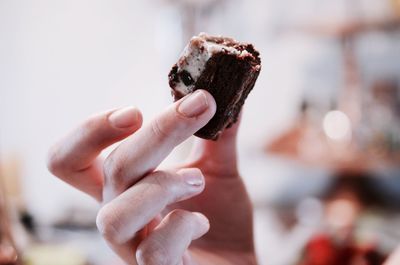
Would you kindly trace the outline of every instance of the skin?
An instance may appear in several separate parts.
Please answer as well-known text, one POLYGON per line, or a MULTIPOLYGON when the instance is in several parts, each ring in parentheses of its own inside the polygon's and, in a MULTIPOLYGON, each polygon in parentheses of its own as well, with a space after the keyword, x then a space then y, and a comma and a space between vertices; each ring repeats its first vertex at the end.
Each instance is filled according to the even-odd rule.
POLYGON ((398 247, 397 250, 395 250, 384 264, 385 265, 395 265, 400 264, 400 247, 398 247))
POLYGON ((14 248, 10 245, 6 243, 0 243, 0 265, 5 264, 12 264, 16 262, 17 258, 17 254, 14 248))
POLYGON ((128 264, 151 265, 200 265, 212 264, 225 265, 256 264, 253 241, 252 208, 246 191, 237 169, 236 144, 238 124, 223 132, 218 141, 208 141, 198 138, 188 162, 171 169, 162 170, 157 167, 174 148, 192 135, 209 121, 215 113, 216 108, 215 101, 209 93, 203 90, 198 91, 174 103, 149 123, 142 125, 142 116, 137 108, 118 109, 99 114, 90 118, 54 145, 49 152, 48 167, 53 174, 69 184, 93 197, 101 203, 102 207, 98 213, 96 222, 99 230, 111 248, 128 264), (98 156, 103 149, 124 139, 105 160, 98 156))

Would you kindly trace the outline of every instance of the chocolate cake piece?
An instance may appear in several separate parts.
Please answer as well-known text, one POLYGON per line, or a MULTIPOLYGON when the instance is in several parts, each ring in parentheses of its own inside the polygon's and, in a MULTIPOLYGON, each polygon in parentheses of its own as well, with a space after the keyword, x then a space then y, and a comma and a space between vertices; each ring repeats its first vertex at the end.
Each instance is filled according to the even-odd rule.
POLYGON ((211 36, 202 33, 197 36, 193 37, 185 48, 179 60, 172 68, 169 74, 169 82, 175 101, 198 89, 203 89, 208 91, 215 98, 217 105, 216 115, 202 128, 195 135, 202 138, 216 140, 222 131, 237 121, 241 109, 249 93, 254 86, 257 78, 261 69, 261 62, 258 51, 256 51, 252 44, 241 43, 231 38, 211 36))

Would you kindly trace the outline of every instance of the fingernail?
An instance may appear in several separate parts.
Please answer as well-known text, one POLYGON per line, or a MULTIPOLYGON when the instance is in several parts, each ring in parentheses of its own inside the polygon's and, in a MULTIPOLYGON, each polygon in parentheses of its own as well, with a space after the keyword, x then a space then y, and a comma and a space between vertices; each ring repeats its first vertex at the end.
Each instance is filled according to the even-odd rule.
POLYGON ((136 108, 134 107, 127 107, 115 111, 109 116, 109 120, 112 126, 116 127, 117 128, 122 129, 130 127, 134 125, 138 118, 138 113, 136 108))
POLYGON ((210 228, 210 223, 208 218, 202 214, 198 212, 193 212, 193 213, 197 218, 197 222, 198 228, 196 232, 195 238, 197 238, 205 234, 210 228))
POLYGON ((204 214, 197 212, 193 212, 193 214, 197 216, 200 222, 206 226, 207 227, 209 227, 210 223, 209 224, 209 220, 204 214))
POLYGON ((188 185, 193 186, 199 187, 203 185, 204 184, 203 175, 202 175, 200 170, 196 169, 182 169, 178 171, 178 174, 180 174, 188 185))
POLYGON ((208 107, 207 97, 206 96, 203 91, 198 90, 188 96, 182 101, 178 107, 178 111, 185 116, 190 118, 195 117, 203 113, 208 107))

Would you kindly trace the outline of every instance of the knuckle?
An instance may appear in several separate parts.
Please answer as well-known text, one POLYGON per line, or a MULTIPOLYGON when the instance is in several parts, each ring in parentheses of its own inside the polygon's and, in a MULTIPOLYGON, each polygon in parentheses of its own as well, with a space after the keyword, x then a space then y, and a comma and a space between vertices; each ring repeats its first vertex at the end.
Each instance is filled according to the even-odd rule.
POLYGON ((152 132, 156 137, 157 139, 162 141, 168 139, 175 141, 179 141, 183 139, 188 136, 190 130, 190 135, 192 134, 191 130, 194 124, 192 119, 188 119, 179 114, 177 111, 171 111, 164 114, 154 119, 151 123, 151 128, 152 132))
POLYGON ((167 190, 170 185, 170 178, 169 174, 163 171, 156 171, 158 172, 154 172, 154 182, 161 188, 167 190))
POLYGON ((106 204, 98 213, 96 220, 96 224, 99 232, 100 232, 104 239, 111 243, 118 244, 122 244, 121 234, 119 230, 119 224, 118 220, 119 220, 117 211, 115 210, 111 204, 106 204))
MULTIPOLYGON (((69 141, 70 135, 67 137, 62 139, 51 147, 47 153, 46 164, 50 172, 57 176, 63 175, 75 171, 80 169, 75 167, 74 162, 71 162, 71 158, 73 155, 69 148, 64 148, 71 144, 67 142, 69 141)), ((91 117, 80 126, 79 126, 77 130, 79 139, 83 139, 98 127, 99 127, 99 117, 91 117)))
POLYGON ((177 190, 177 186, 178 186, 175 180, 174 175, 168 172, 164 171, 158 171, 154 173, 154 181, 157 185, 158 187, 159 193, 161 193, 164 198, 168 198, 168 201, 172 201, 176 200, 177 194, 176 196, 177 190))
POLYGON ((118 160, 114 159, 114 156, 110 155, 110 156, 106 158, 103 164, 103 173, 104 177, 105 185, 111 185, 112 187, 119 188, 119 186, 121 186, 123 182, 124 170, 123 162, 119 159, 118 160))
POLYGON ((166 129, 164 127, 162 122, 160 118, 155 118, 151 123, 151 128, 152 132, 156 137, 160 139, 164 139, 170 137, 170 133, 168 133, 166 129))
POLYGON ((150 240, 145 241, 141 244, 139 246, 136 253, 136 258, 139 265, 169 265, 171 264, 168 259, 168 254, 163 244, 157 240, 153 239, 148 239, 150 240))

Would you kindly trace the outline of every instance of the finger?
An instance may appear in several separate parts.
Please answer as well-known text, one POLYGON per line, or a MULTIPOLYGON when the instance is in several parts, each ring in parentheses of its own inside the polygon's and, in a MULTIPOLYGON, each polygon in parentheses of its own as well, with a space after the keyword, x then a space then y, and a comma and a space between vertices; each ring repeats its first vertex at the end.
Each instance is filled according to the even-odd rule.
POLYGON ((383 264, 386 265, 396 265, 400 264, 400 247, 399 247, 389 256, 388 260, 383 264))
POLYGON ((8 243, 6 242, 1 242, 0 245, 0 264, 15 264, 18 258, 18 255, 14 247, 8 243))
POLYGON ((197 163, 201 162, 204 168, 211 169, 219 173, 218 175, 222 174, 228 176, 233 176, 238 174, 232 174, 237 172, 237 135, 240 123, 241 116, 239 120, 231 127, 222 132, 220 136, 217 141, 214 141, 197 138, 194 144, 190 157, 190 161, 195 165, 193 166, 198 166, 197 163), (204 167, 204 163, 207 165, 204 167))
POLYGON ((106 200, 112 199, 132 185, 146 174, 154 170, 160 163, 174 148, 201 128, 211 119, 216 110, 215 101, 209 93, 203 90, 197 90, 197 91, 185 97, 171 106, 147 125, 142 127, 139 131, 130 137, 123 143, 106 159, 104 168, 106 185, 105 184, 104 196, 106 200), (132 152, 132 148, 135 148, 135 152, 132 152))
POLYGON ((194 169, 183 169, 176 171, 158 171, 151 174, 131 187, 115 199, 108 203, 99 211, 96 222, 99 230, 103 236, 111 245, 116 246, 123 245, 136 237, 138 231, 142 229, 148 224, 168 205, 189 198, 198 194, 204 189, 204 178, 200 170, 194 169))
POLYGON ((136 254, 136 258, 139 265, 179 264, 182 262, 183 257, 191 242, 205 234, 209 229, 209 221, 203 214, 180 210, 174 210, 166 216, 156 228, 138 247, 136 254))
POLYGON ((102 187, 103 183, 102 166, 96 158, 103 149, 112 144, 125 138, 137 130, 142 125, 142 116, 138 109, 131 107, 106 112, 92 117, 67 135, 51 148, 48 155, 48 167, 51 172, 66 182, 87 193, 99 200, 102 196, 102 187))

